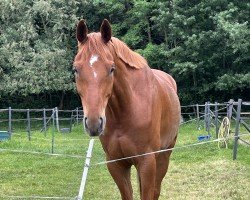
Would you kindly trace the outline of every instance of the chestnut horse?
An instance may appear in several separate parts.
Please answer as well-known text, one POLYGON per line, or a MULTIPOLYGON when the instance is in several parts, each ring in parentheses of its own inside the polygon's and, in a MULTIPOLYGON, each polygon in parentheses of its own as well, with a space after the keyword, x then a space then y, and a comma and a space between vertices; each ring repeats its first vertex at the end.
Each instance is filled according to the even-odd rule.
MULTIPOLYGON (((109 160, 121 158, 174 147, 176 140, 180 119, 180 105, 178 97, 176 84, 173 78, 169 75, 161 71, 151 69, 145 59, 137 53, 133 51, 124 43, 118 39, 112 36, 110 23, 105 19, 102 23, 99 33, 89 33, 85 21, 81 20, 78 24, 76 33, 78 42, 78 52, 74 61, 74 68, 77 90, 81 99, 84 112, 84 120, 85 130, 92 136, 98 136, 101 142, 106 155, 106 159, 109 160)), ((166 173, 168 168, 171 151, 167 152, 132 158, 107 164, 108 169, 119 189, 121 194, 122 200, 133 200, 133 193, 130 178, 131 166, 134 165, 137 170, 140 189, 140 195, 142 200, 158 200, 160 193, 161 183, 166 173)))

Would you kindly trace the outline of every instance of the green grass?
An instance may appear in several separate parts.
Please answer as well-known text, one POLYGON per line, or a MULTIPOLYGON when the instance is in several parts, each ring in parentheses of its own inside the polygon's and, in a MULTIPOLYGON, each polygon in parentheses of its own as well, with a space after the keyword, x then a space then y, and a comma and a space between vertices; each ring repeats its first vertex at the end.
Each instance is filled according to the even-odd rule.
MULTIPOLYGON (((160 200, 171 199, 175 200, 194 199, 200 200, 229 199, 242 199, 246 200, 250 199, 250 147, 245 145, 239 144, 237 160, 233 162, 232 157, 233 140, 230 140, 228 149, 218 149, 217 143, 211 143, 182 149, 178 149, 173 152, 168 173, 163 182, 160 200)), ((73 128, 73 132, 68 134, 55 133, 55 137, 54 152, 59 154, 68 155, 82 155, 84 158, 75 158, 64 156, 51 156, 42 154, 22 153, 7 151, 0 151, 0 199, 15 199, 8 196, 28 196, 70 197, 73 199, 77 196, 80 184, 89 138, 82 130, 82 126, 77 126, 73 128)), ((95 140, 93 152, 93 156, 91 160, 92 165, 89 170, 84 198, 87 200, 120 199, 120 194, 105 165, 99 165, 95 166, 94 164, 105 160, 105 155, 99 141, 95 140)), ((46 137, 39 131, 32 131, 31 141, 28 140, 27 133, 21 129, 16 128, 11 141, 0 142, 0 148, 45 153, 51 153, 52 141, 51 143, 52 133, 50 129, 46 137)), ((199 130, 196 129, 196 124, 186 124, 181 127, 176 146, 181 146, 198 142, 196 136, 206 134, 203 129, 199 130)), ((136 172, 133 168, 132 177, 135 199, 139 199, 136 176, 136 172)), ((30 199, 27 197, 23 199, 30 199)))

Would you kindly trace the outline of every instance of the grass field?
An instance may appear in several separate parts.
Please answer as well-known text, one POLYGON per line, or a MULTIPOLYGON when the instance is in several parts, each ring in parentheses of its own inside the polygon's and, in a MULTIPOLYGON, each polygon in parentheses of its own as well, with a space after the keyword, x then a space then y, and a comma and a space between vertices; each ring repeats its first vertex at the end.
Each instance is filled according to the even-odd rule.
MULTIPOLYGON (((46 137, 39 131, 33 131, 31 141, 28 142, 27 133, 22 130, 15 129, 12 139, 9 141, 0 142, 0 149, 10 149, 8 150, 0 150, 0 199, 29 199, 43 197, 54 197, 49 199, 59 199, 55 197, 62 197, 61 199, 74 199, 78 194, 85 157, 88 146, 89 138, 82 130, 82 126, 73 127, 73 132, 68 134, 55 133, 55 138, 54 153, 61 154, 65 156, 53 156, 42 153, 51 153, 51 131, 46 137), (65 155, 80 155, 84 158, 74 158, 65 155), (12 149, 29 152, 24 153, 8 151, 12 149), (39 154, 32 154, 33 151, 41 153, 39 154)), ((217 143, 211 143, 182 149, 178 149, 173 152, 168 173, 163 182, 160 200, 172 199, 175 200, 189 199, 193 200, 241 199, 250 200, 250 147, 245 145, 239 145, 238 152, 238 157, 236 161, 232 161, 232 145, 233 141, 231 140, 228 149, 218 149, 217 143)), ((89 200, 99 200, 120 199, 120 194, 105 165, 93 165, 106 159, 101 146, 97 138, 94 145, 93 155, 87 181, 84 199, 89 200)), ((196 124, 186 124, 181 127, 176 147, 188 144, 197 143, 197 135, 207 134, 202 130, 196 130, 196 124)), ((133 168, 132 179, 135 199, 139 199, 137 186, 136 173, 133 168)))

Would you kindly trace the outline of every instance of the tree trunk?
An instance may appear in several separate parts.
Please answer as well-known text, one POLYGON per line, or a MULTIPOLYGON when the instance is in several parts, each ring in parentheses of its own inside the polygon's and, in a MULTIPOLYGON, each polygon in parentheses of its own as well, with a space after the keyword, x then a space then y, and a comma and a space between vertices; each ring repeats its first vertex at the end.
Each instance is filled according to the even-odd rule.
POLYGON ((60 102, 58 107, 60 110, 63 109, 64 103, 65 92, 63 91, 61 95, 60 102))
POLYGON ((150 43, 152 43, 152 39, 151 30, 149 19, 146 19, 147 23, 147 27, 148 41, 150 43))

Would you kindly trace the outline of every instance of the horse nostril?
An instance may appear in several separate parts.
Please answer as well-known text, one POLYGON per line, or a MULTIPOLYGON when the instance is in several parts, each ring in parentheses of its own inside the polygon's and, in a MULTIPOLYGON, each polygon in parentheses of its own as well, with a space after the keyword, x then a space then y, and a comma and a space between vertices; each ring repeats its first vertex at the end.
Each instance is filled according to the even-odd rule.
POLYGON ((103 126, 103 119, 104 118, 100 117, 100 128, 104 127, 103 126))
POLYGON ((92 120, 92 118, 84 117, 83 123, 84 123, 85 130, 92 136, 96 136, 103 131, 105 120, 105 118, 101 117, 97 118, 93 118, 92 120))
POLYGON ((87 120, 88 120, 86 116, 84 119, 84 124, 86 129, 88 129, 87 120))

